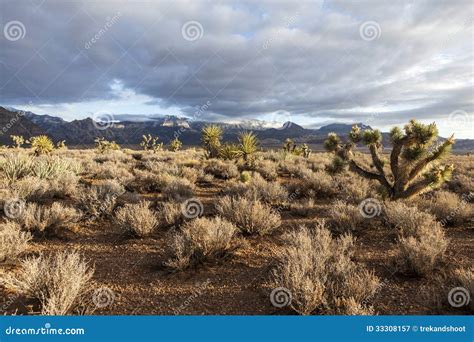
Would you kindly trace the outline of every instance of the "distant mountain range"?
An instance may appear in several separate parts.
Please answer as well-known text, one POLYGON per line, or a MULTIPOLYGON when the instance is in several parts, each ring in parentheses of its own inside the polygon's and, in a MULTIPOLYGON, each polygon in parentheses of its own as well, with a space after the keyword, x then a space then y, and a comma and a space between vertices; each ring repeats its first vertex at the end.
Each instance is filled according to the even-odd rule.
MULTIPOLYGON (((115 141, 123 146, 135 146, 140 143, 144 134, 158 136, 160 141, 166 144, 176 136, 186 145, 200 145, 201 130, 208 122, 198 121, 167 115, 114 115, 113 122, 107 123, 96 122, 90 118, 76 120, 69 122, 57 117, 49 115, 40 115, 30 112, 26 112, 12 108, 0 106, 0 143, 7 145, 12 143, 9 135, 21 135, 27 138, 45 133, 55 141, 65 140, 67 145, 73 147, 89 147, 94 144, 95 138, 100 137, 115 141)), ((329 133, 334 132, 344 138, 351 129, 352 125, 356 124, 363 129, 370 129, 371 127, 362 123, 353 123, 349 124, 337 123, 327 125, 317 129, 308 129, 291 122, 287 122, 281 127, 275 128, 268 122, 257 120, 251 120, 238 123, 213 123, 222 126, 224 133, 224 140, 236 141, 239 133, 245 130, 255 132, 264 147, 280 147, 286 138, 291 138, 297 143, 307 143, 314 149, 322 149, 323 143, 329 133)), ((468 139, 459 139, 455 145, 455 150, 462 152, 469 152, 474 150, 474 140, 468 139)), ((383 133, 384 146, 389 146, 388 133, 383 133)))

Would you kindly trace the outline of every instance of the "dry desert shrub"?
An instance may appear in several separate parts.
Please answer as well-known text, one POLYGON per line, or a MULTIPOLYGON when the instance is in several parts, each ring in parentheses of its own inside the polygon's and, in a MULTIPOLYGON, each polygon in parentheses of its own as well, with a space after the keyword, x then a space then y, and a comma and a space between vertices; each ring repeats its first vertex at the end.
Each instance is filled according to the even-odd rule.
POLYGON ((467 221, 473 217, 473 208, 465 198, 460 198, 457 194, 446 191, 439 191, 431 195, 430 199, 423 201, 422 199, 419 203, 420 207, 436 216, 443 226, 457 225, 467 221))
POLYGON ((333 177, 334 184, 337 190, 336 197, 350 203, 358 204, 365 199, 370 197, 374 197, 376 195, 372 191, 369 181, 361 177, 347 173, 339 174, 333 177))
POLYGON ((263 178, 269 181, 273 181, 277 179, 278 175, 277 170, 277 164, 274 162, 270 160, 260 160, 256 162, 255 169, 259 174, 263 176, 263 178))
POLYGON ((388 203, 385 208, 385 212, 388 224, 398 230, 398 248, 399 250, 397 262, 401 272, 422 276, 426 275, 435 270, 440 264, 443 259, 448 243, 442 227, 435 219, 432 215, 420 211, 415 207, 408 206, 402 202, 396 202, 388 203))
POLYGON ((329 206, 329 217, 332 223, 333 228, 338 232, 350 232, 361 229, 364 224, 364 217, 362 216, 358 207, 340 200, 338 200, 329 206))
POLYGON ((283 287, 289 290, 292 296, 291 307, 300 314, 307 315, 314 313, 331 314, 369 314, 373 313, 372 309, 363 305, 363 302, 374 294, 379 284, 379 279, 363 266, 355 263, 351 259, 354 252, 353 246, 354 242, 350 235, 345 235, 333 240, 329 230, 325 228, 324 221, 319 221, 314 231, 303 226, 299 230, 288 233, 284 236, 285 248, 279 256, 279 264, 273 272, 273 286, 278 287, 283 287))
POLYGON ((76 251, 71 252, 61 252, 55 255, 34 257, 28 258, 22 261, 20 270, 15 274, 7 274, 1 276, 0 281, 5 287, 28 297, 38 300, 41 306, 41 315, 65 315, 77 313, 82 304, 81 299, 90 289, 90 283, 94 272, 93 268, 88 265, 76 251))
POLYGON ((264 235, 270 233, 279 227, 281 223, 281 219, 279 213, 271 208, 269 205, 254 199, 250 199, 243 197, 235 197, 225 196, 218 201, 216 208, 222 217, 233 223, 243 232, 247 234, 253 234, 264 235))
POLYGON ((122 184, 126 184, 134 179, 133 175, 124 164, 108 161, 101 164, 96 164, 96 167, 92 170, 93 178, 102 180, 109 179, 115 179, 122 184))
POLYGON ((302 197, 313 198, 318 198, 322 199, 331 198, 337 195, 338 191, 337 185, 334 180, 330 175, 325 172, 314 172, 310 171, 304 175, 304 177, 300 180, 294 182, 289 185, 289 193, 298 192, 302 197))
POLYGON ((121 231, 125 232, 137 237, 143 237, 152 233, 158 224, 158 220, 153 210, 151 210, 147 201, 142 201, 137 204, 127 204, 123 207, 118 209, 115 215, 115 220, 121 231))
POLYGON ((240 174, 237 166, 233 163, 228 161, 224 161, 216 159, 211 159, 206 162, 206 165, 204 171, 207 173, 212 175, 217 178, 226 180, 228 179, 237 178, 240 174))
POLYGON ((54 236, 58 234, 62 228, 67 228, 72 223, 76 222, 80 217, 80 213, 74 208, 64 206, 58 202, 54 202, 51 206, 39 205, 35 203, 29 203, 22 214, 16 219, 23 229, 31 232, 36 235, 43 236, 54 236))
POLYGON ((170 200, 170 199, 179 201, 187 199, 193 197, 195 186, 192 182, 187 179, 173 176, 171 178, 164 187, 162 192, 165 198, 170 200))
POLYGON ((405 273, 424 276, 434 271, 440 264, 443 258, 447 248, 448 242, 441 227, 438 225, 429 229, 425 228, 418 231, 416 236, 400 237, 398 245, 399 250, 398 259, 398 263, 401 271, 405 273))
POLYGON ((71 172, 67 172, 49 181, 47 194, 51 197, 56 198, 74 198, 77 194, 79 181, 79 177, 75 174, 71 172))
POLYGON ((158 212, 158 216, 160 227, 164 227, 175 226, 179 225, 183 221, 182 204, 177 202, 165 202, 159 204, 158 212))
POLYGON ((307 217, 312 216, 316 205, 314 199, 310 198, 306 199, 303 199, 299 201, 293 201, 290 206, 290 210, 292 214, 303 217, 307 217))
POLYGON ((162 178, 158 175, 146 170, 135 169, 134 174, 135 178, 128 185, 127 183, 127 188, 133 189, 142 192, 157 192, 161 191, 163 184, 162 178))
POLYGON ((283 202, 288 199, 288 191, 276 182, 268 182, 264 179, 257 173, 253 173, 249 182, 243 183, 241 182, 235 183, 227 188, 224 192, 228 195, 233 196, 239 196, 246 197, 250 199, 255 199, 263 201, 269 203, 275 203, 275 204, 283 202))
POLYGON ((404 237, 416 235, 419 229, 424 226, 429 227, 436 226, 437 224, 434 216, 421 211, 416 207, 412 207, 400 201, 393 201, 387 203, 385 206, 384 211, 387 222, 389 226, 397 229, 400 236, 404 237))
POLYGON ((469 197, 471 203, 474 202, 474 174, 465 174, 455 173, 453 179, 447 183, 449 190, 454 192, 461 196, 467 196, 472 195, 469 197))
POLYGON ((165 264, 173 269, 182 270, 194 266, 201 263, 225 257, 234 250, 238 246, 234 240, 237 229, 233 224, 219 217, 213 218, 199 218, 188 222, 182 228, 181 232, 176 233, 171 244, 171 257, 165 264))
POLYGON ((125 189, 120 183, 115 180, 106 180, 87 188, 83 188, 82 191, 79 191, 77 200, 79 206, 88 216, 97 218, 99 217, 111 215, 116 206, 117 198, 125 193, 125 189))
POLYGON ((15 222, 7 222, 0 225, 0 263, 14 260, 22 253, 27 249, 29 241, 32 239, 30 232, 23 232, 20 226, 15 222))

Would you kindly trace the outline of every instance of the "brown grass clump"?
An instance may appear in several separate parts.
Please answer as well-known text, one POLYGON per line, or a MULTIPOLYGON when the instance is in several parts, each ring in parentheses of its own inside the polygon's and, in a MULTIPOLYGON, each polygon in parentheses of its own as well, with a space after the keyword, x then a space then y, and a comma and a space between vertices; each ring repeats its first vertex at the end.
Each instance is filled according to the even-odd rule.
POLYGON ((333 239, 329 230, 325 228, 324 221, 320 221, 314 231, 303 226, 299 230, 288 233, 284 236, 285 250, 281 252, 278 266, 273 273, 273 286, 278 287, 283 287, 289 290, 292 296, 291 307, 300 314, 307 315, 314 313, 331 314, 369 314, 374 313, 372 309, 363 305, 364 301, 375 293, 379 283, 379 279, 364 267, 352 262, 354 240, 349 234, 333 239))
POLYGON ((177 270, 181 270, 206 262, 225 257, 236 248, 234 239, 237 229, 233 224, 219 217, 210 219, 206 218, 200 218, 190 221, 184 225, 181 231, 175 234, 171 245, 171 253, 172 257, 166 263, 166 265, 177 270))
POLYGON ((340 200, 339 200, 330 205, 329 212, 329 216, 333 227, 336 231, 341 232, 349 232, 361 229, 364 223, 364 217, 362 216, 358 207, 340 200))
POLYGON ((94 272, 93 268, 88 265, 77 252, 61 252, 55 255, 28 258, 22 261, 20 270, 15 274, 5 274, 0 277, 0 283, 9 289, 31 298, 38 300, 41 306, 41 315, 65 315, 77 313, 77 310, 82 306, 81 299, 90 289, 90 282, 94 272))
POLYGON ((280 215, 268 205, 254 199, 254 200, 243 197, 233 197, 225 196, 218 201, 216 208, 221 216, 233 223, 243 232, 247 234, 253 234, 264 235, 269 233, 278 228, 281 223, 280 215))
POLYGON ((24 229, 31 232, 36 235, 44 236, 55 236, 59 234, 61 229, 66 228, 72 223, 76 222, 80 217, 78 211, 73 208, 63 206, 60 202, 55 202, 50 206, 46 206, 33 203, 27 205, 24 212, 16 219, 24 229))
POLYGON ((13 222, 7 222, 0 225, 0 263, 7 262, 15 260, 18 256, 26 250, 31 239, 32 238, 30 233, 21 231, 21 227, 17 223, 13 222))
POLYGON ((146 201, 142 201, 137 204, 127 204, 123 207, 117 210, 115 217, 115 221, 122 231, 137 237, 143 237, 152 233, 158 224, 158 220, 154 212, 149 207, 149 203, 146 201))

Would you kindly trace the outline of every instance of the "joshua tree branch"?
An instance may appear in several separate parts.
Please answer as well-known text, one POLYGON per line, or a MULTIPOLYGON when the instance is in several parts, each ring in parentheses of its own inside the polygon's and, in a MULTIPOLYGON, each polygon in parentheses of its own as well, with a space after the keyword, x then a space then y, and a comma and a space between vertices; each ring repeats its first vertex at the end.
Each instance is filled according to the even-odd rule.
POLYGON ((391 187, 387 180, 386 179, 383 175, 374 173, 366 170, 360 166, 352 159, 348 161, 350 170, 358 174, 363 177, 376 180, 390 191, 391 187))
POLYGON ((410 198, 418 194, 428 187, 433 183, 430 179, 423 179, 415 183, 410 186, 404 191, 398 194, 395 199, 402 198, 410 198))

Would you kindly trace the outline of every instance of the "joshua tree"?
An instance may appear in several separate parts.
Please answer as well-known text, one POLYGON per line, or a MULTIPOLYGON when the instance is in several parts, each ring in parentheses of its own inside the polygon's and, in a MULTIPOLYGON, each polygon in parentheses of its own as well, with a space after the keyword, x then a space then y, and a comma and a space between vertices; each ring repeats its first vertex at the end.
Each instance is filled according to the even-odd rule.
POLYGON ((120 150, 120 146, 114 141, 109 141, 104 138, 100 137, 99 137, 95 139, 96 148, 99 153, 102 153, 113 150, 120 150))
POLYGON ((369 130, 361 131, 359 127, 354 126, 349 134, 349 142, 344 144, 335 133, 330 133, 325 143, 326 149, 334 153, 333 171, 340 170, 346 167, 365 178, 377 180, 387 196, 391 199, 409 198, 421 193, 425 190, 439 186, 450 177, 454 168, 453 165, 438 165, 440 161, 449 153, 454 142, 453 136, 436 146, 432 146, 438 137, 438 131, 435 123, 427 125, 412 120, 404 128, 404 132, 398 127, 394 127, 389 134, 393 148, 390 154, 390 170, 384 167, 385 161, 381 155, 382 141, 382 136, 379 130, 369 130), (368 170, 356 162, 353 150, 358 142, 368 147, 372 160, 372 170, 368 170))
POLYGON ((150 134, 146 135, 143 135, 142 137, 142 141, 140 145, 141 146, 142 146, 145 151, 149 150, 153 150, 155 151, 156 149, 158 137, 154 137, 150 134))
POLYGON ((23 136, 19 136, 11 135, 10 137, 14 143, 16 148, 21 148, 22 146, 25 142, 25 140, 23 136))
POLYGON ((292 148, 294 145, 294 143, 292 139, 288 138, 287 138, 284 143, 283 149, 287 152, 291 152, 292 148))
POLYGON ((170 150, 174 152, 175 152, 181 149, 182 145, 182 143, 177 137, 171 141, 170 144, 170 150))
POLYGON ((206 151, 207 158, 216 158, 219 156, 219 152, 221 145, 222 134, 222 130, 219 126, 215 125, 210 125, 202 128, 202 135, 201 140, 204 147, 206 151))
POLYGON ((56 148, 59 149, 67 149, 67 147, 65 143, 65 140, 61 140, 63 141, 58 141, 56 145, 56 148))
POLYGON ((251 162, 251 159, 253 155, 258 149, 258 140, 256 136, 251 132, 245 132, 240 134, 239 139, 239 153, 247 164, 251 162))
POLYGON ((301 148, 302 153, 305 158, 309 158, 312 152, 312 151, 308 146, 306 143, 304 143, 301 148))

